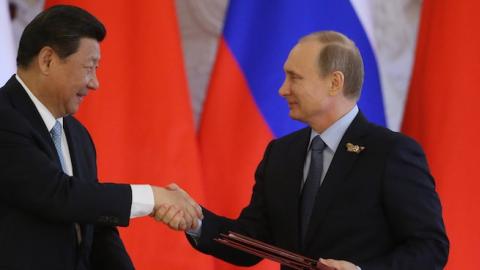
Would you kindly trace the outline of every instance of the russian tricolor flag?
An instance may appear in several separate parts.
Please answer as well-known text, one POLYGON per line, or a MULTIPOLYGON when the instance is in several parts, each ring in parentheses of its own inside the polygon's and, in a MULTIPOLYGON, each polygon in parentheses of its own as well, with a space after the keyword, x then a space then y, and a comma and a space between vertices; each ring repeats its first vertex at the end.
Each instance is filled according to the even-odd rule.
MULTIPOLYGON (((296 44, 300 37, 313 32, 324 30, 334 30, 344 33, 354 41, 359 48, 364 60, 366 75, 359 106, 368 119, 381 125, 386 125, 382 94, 376 58, 366 33, 350 1, 346 0, 299 0, 295 1, 231 0, 226 17, 225 25, 218 52, 200 125, 200 143, 206 191, 206 206, 220 214, 235 218, 243 207, 248 204, 254 180, 253 174, 267 144, 270 140, 287 134, 304 126, 288 117, 288 105, 278 94, 278 90, 284 80, 283 65, 291 48, 296 44)), ((231 269, 219 261, 217 269, 231 269)))

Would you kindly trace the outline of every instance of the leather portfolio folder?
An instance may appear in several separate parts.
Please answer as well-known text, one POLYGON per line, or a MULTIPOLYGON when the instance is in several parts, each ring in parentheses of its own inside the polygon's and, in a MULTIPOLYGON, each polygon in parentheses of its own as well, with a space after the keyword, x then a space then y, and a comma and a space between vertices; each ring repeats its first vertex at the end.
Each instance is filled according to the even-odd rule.
POLYGON ((229 232, 226 234, 222 234, 214 240, 231 247, 259 257, 271 260, 294 269, 303 270, 335 270, 335 269, 319 262, 319 261, 282 249, 234 232, 229 232))

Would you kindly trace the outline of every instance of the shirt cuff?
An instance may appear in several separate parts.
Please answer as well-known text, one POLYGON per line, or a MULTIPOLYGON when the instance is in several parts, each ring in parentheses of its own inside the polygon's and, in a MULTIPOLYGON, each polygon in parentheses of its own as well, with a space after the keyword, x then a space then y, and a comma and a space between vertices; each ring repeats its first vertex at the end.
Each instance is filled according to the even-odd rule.
POLYGON ((198 219, 197 218, 198 224, 198 225, 195 229, 191 229, 186 231, 187 234, 192 237, 196 240, 198 240, 201 236, 201 232, 202 220, 198 219))
POLYGON ((150 185, 130 185, 132 192, 132 203, 131 207, 130 218, 142 217, 150 215, 153 211, 155 202, 154 199, 153 191, 150 185))

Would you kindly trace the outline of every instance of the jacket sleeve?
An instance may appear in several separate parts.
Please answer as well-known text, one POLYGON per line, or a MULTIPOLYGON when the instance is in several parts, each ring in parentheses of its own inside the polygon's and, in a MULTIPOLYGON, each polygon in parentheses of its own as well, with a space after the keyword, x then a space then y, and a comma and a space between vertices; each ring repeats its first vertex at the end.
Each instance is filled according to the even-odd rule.
POLYGON ((249 266, 257 264, 262 258, 228 247, 213 240, 218 237, 220 233, 225 233, 232 231, 240 233, 265 242, 270 242, 271 238, 266 213, 264 199, 264 168, 267 162, 271 146, 274 142, 271 142, 265 152, 263 159, 258 166, 255 175, 255 183, 249 205, 243 209, 239 217, 235 220, 219 216, 204 208, 204 220, 202 221, 201 236, 195 239, 187 234, 187 238, 194 248, 204 253, 212 255, 218 258, 236 265, 243 266, 249 266))
POLYGON ((36 138, 26 122, 15 113, 10 113, 10 110, 2 110, 0 114, 0 162, 1 166, 0 179, 2 186, 0 190, 0 198, 5 203, 48 220, 56 222, 72 222, 111 225, 128 225, 131 205, 131 190, 129 185, 117 184, 101 184, 94 181, 83 181, 66 175, 48 155, 40 142, 40 138, 36 138))

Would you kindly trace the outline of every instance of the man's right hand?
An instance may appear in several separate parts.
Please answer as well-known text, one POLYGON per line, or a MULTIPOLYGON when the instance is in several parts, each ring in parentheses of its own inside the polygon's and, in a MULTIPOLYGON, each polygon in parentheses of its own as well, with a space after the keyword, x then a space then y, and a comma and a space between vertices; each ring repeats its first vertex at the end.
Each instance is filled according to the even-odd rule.
POLYGON ((195 228, 198 226, 198 220, 203 218, 201 207, 183 190, 175 184, 171 184, 164 188, 160 187, 152 186, 154 194, 155 205, 153 215, 156 220, 168 225, 171 229, 178 230, 187 230, 195 228))

